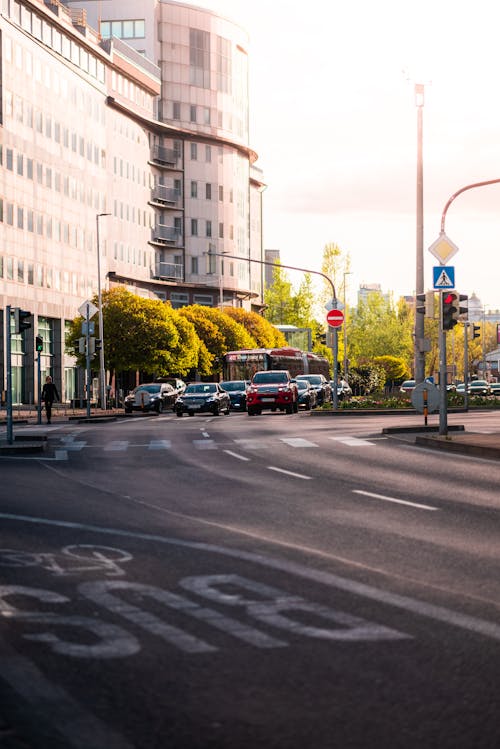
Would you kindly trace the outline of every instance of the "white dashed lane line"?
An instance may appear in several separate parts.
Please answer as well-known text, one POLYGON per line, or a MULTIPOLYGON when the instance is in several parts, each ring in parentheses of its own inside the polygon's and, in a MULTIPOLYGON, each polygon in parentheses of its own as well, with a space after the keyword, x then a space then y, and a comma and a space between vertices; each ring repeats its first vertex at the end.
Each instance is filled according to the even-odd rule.
POLYGON ((437 511, 439 508, 432 506, 412 502, 367 491, 363 490, 353 490, 352 489, 353 493, 377 499, 384 501, 408 506, 413 507, 419 509, 431 511, 437 511))

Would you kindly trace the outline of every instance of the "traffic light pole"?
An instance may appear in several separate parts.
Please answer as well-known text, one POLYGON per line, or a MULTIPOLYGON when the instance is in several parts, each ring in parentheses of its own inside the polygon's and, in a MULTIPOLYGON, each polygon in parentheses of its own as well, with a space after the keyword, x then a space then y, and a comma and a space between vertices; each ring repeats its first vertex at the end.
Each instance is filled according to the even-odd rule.
POLYGON ((468 333, 469 323, 465 321, 464 326, 464 406, 467 411, 468 409, 468 384, 469 374, 468 370, 469 368, 468 359, 468 333))
POLYGON ((447 420, 447 398, 446 377, 447 373, 446 368, 446 332, 443 326, 443 300, 444 296, 442 292, 440 295, 440 304, 439 343, 439 354, 440 358, 439 363, 439 435, 447 436, 448 431, 447 420))
POLYGON ((13 425, 12 402, 12 377, 11 354, 11 307, 9 304, 6 308, 5 320, 6 330, 6 356, 7 372, 6 383, 7 387, 6 402, 7 428, 7 441, 9 445, 13 444, 13 425))
POLYGON ((91 411, 90 407, 91 391, 91 370, 90 347, 90 325, 89 310, 89 306, 87 303, 86 310, 86 332, 85 337, 86 359, 86 367, 87 389, 86 416, 90 419, 91 411))
POLYGON ((38 392, 37 415, 37 423, 39 426, 42 422, 42 415, 41 394, 42 390, 41 379, 41 353, 39 350, 37 360, 37 372, 38 392))

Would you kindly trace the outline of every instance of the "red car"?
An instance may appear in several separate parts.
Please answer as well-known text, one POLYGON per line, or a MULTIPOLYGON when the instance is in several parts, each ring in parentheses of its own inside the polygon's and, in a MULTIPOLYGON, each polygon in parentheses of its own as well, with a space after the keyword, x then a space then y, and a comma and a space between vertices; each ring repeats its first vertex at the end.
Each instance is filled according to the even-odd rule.
POLYGON ((285 411, 289 414, 298 412, 298 388, 287 370, 267 370, 256 372, 253 376, 251 383, 247 390, 247 411, 249 416, 260 414, 264 409, 285 411))

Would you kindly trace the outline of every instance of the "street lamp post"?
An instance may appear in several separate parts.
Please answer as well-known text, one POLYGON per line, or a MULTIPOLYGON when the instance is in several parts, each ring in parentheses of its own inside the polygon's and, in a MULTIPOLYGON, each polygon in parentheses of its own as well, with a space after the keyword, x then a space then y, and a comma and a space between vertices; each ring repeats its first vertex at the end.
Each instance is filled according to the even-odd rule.
MULTIPOLYGON (((423 250, 423 124, 424 84, 415 84, 415 101, 417 109, 417 168, 416 193, 416 295, 424 293, 423 250)), ((415 314, 414 359, 415 379, 417 384, 423 381, 425 376, 424 330, 424 315, 415 314)))
POLYGON ((103 323, 102 305, 101 284, 100 255, 99 226, 99 220, 101 217, 110 216, 110 213, 101 213, 96 215, 96 234, 97 256, 98 293, 99 325, 99 333, 100 345, 99 358, 100 364, 99 379, 100 389, 101 409, 106 410, 106 390, 105 373, 104 346, 103 323))
POLYGON ((343 350, 344 348, 343 365, 344 379, 347 383, 348 379, 348 368, 347 345, 347 317, 346 294, 346 276, 353 273, 349 271, 345 271, 343 274, 343 299, 344 311, 343 334, 343 350))

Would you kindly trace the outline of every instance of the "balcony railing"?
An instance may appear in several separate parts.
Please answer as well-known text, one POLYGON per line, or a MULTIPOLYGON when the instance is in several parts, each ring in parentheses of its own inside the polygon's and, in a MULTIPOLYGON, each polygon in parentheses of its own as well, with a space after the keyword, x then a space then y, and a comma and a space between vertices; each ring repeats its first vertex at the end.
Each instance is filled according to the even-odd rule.
POLYGON ((163 224, 157 224, 153 230, 153 241, 172 244, 179 246, 182 244, 182 235, 180 231, 177 227, 163 224))
POLYGON ((158 262, 156 265, 156 277, 165 280, 183 280, 183 274, 184 268, 182 264, 171 263, 167 262, 158 262))
POLYGON ((180 192, 176 188, 163 185, 156 185, 152 191, 152 201, 157 203, 161 203, 175 205, 177 204, 180 198, 180 192))
POLYGON ((177 167, 180 160, 180 153, 174 149, 158 145, 154 145, 152 149, 151 157, 154 162, 171 167, 177 167))

